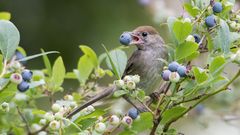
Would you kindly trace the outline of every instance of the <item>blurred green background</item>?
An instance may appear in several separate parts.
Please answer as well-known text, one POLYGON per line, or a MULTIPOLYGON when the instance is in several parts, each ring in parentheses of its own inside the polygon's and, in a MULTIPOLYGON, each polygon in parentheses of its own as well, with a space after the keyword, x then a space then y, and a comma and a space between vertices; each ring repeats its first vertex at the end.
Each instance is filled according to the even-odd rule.
MULTIPOLYGON (((9 11, 12 15, 12 19, 11 19, 18 28, 21 35, 21 40, 20 44, 26 51, 30 55, 39 53, 41 48, 45 49, 46 51, 55 50, 60 52, 65 62, 68 71, 76 67, 78 59, 81 55, 81 52, 78 47, 81 44, 89 45, 91 47, 99 54, 103 53, 104 51, 101 44, 105 44, 110 49, 120 45, 118 38, 123 31, 131 30, 140 25, 155 25, 152 20, 152 16, 143 5, 136 0, 123 0, 119 1, 103 0, 72 0, 70 1, 64 0, 1 0, 0 7, 1 11, 9 11)), ((28 63, 28 67, 34 68, 38 68, 44 65, 37 60, 33 60, 28 63)), ((50 56, 50 58, 55 58, 54 56, 50 56)))

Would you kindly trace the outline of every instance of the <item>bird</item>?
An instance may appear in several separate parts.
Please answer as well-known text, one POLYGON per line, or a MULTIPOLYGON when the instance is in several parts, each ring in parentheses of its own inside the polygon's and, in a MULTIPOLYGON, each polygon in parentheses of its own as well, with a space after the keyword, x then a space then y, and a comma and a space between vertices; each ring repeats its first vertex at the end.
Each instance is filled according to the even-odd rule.
MULTIPOLYGON (((168 60, 168 51, 163 39, 162 38, 154 27, 150 26, 140 26, 128 33, 130 33, 131 39, 129 43, 129 45, 135 45, 137 49, 133 52, 131 56, 128 60, 125 70, 122 77, 123 78, 127 75, 139 75, 140 77, 140 82, 136 86, 144 90, 146 95, 150 94, 155 90, 159 88, 161 83, 161 73, 163 69, 164 65, 164 62, 158 59, 168 60)), ((67 118, 69 118, 78 112, 90 105, 108 96, 113 94, 117 87, 113 86, 107 88, 100 94, 74 109, 74 110, 67 115, 67 118)), ((129 98, 125 96, 124 97, 125 99, 130 102, 129 98)))

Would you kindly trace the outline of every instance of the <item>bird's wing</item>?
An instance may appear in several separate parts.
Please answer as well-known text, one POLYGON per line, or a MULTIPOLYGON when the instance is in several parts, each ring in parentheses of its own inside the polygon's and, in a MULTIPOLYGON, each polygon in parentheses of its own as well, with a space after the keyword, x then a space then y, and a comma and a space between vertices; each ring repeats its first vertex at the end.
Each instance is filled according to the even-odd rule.
POLYGON ((122 76, 122 80, 126 75, 130 75, 134 73, 136 69, 134 68, 138 67, 136 65, 136 60, 139 56, 141 54, 137 51, 135 51, 128 60, 125 70, 122 76))

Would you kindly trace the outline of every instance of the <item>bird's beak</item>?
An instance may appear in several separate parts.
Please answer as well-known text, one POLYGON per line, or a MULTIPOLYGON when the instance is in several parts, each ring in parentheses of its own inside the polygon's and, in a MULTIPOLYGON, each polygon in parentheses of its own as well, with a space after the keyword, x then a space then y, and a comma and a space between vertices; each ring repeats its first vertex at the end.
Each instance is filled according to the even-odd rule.
POLYGON ((128 44, 133 45, 139 45, 144 43, 144 42, 139 35, 136 34, 132 32, 130 34, 132 38, 130 39, 132 39, 130 43, 128 44))

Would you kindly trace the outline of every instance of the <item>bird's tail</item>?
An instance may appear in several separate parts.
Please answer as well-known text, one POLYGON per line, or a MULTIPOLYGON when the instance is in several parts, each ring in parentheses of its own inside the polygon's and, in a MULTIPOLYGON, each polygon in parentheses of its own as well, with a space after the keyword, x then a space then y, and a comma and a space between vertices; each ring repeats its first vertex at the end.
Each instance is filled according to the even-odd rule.
POLYGON ((100 100, 108 96, 113 94, 113 93, 116 89, 116 88, 114 85, 113 87, 109 87, 103 90, 103 92, 98 95, 97 95, 92 99, 85 103, 80 106, 79 106, 76 108, 71 112, 67 115, 67 118, 71 118, 73 115, 77 114, 77 113, 90 105, 91 105, 100 100))

